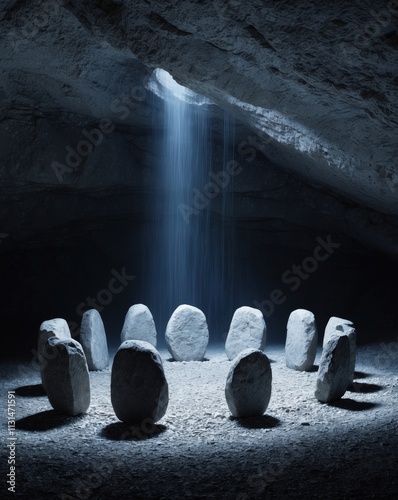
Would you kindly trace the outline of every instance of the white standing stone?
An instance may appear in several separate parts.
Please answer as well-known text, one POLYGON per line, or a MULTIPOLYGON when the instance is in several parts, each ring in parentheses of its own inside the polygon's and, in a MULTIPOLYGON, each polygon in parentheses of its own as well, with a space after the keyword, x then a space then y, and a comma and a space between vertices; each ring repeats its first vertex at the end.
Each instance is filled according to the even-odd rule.
POLYGON ((318 372, 316 385, 315 396, 320 402, 328 403, 340 399, 346 391, 350 382, 350 343, 347 335, 340 336, 335 334, 330 339, 323 350, 318 372))
POLYGON ((43 369, 43 376, 48 397, 50 403, 55 410, 63 414, 73 416, 81 414, 86 412, 90 404, 90 384, 89 373, 87 364, 83 349, 77 341, 72 339, 62 340, 56 337, 50 337, 46 343, 46 351, 52 352, 52 356, 47 361, 43 369))
POLYGON ((176 361, 200 361, 204 359, 209 339, 209 333, 206 318, 203 312, 196 307, 184 304, 177 307, 167 324, 165 338, 167 347, 170 353, 176 361))
POLYGON ((225 348, 227 355, 230 360, 234 359, 239 353, 248 348, 263 350, 265 346, 267 329, 265 321, 262 312, 259 310, 248 306, 244 306, 237 309, 233 316, 226 341, 225 348))
POLYGON ((269 360, 265 353, 260 350, 254 349, 247 349, 243 351, 234 359, 228 375, 225 390, 226 401, 233 416, 238 417, 247 417, 260 416, 264 414, 270 401, 272 385, 272 372, 269 360))
POLYGON ((48 356, 46 352, 46 344, 48 339, 54 336, 62 340, 67 340, 71 338, 70 330, 68 324, 65 319, 59 318, 55 318, 53 319, 44 321, 40 326, 39 330, 38 341, 38 359, 40 366, 40 370, 42 382, 43 387, 46 388, 43 379, 43 369, 46 364, 48 356))
POLYGON ((153 317, 148 307, 143 304, 136 304, 130 307, 126 315, 121 334, 121 341, 122 343, 128 340, 140 340, 148 342, 156 348, 157 342, 157 333, 153 317))
POLYGON ((98 311, 94 309, 84 312, 82 319, 80 333, 80 341, 87 359, 88 367, 92 371, 105 369, 109 363, 109 355, 105 330, 102 319, 98 311))
POLYGON ((350 343, 350 373, 351 371, 350 379, 351 383, 353 381, 355 373, 356 355, 356 331, 353 323, 349 320, 344 319, 336 317, 331 317, 328 322, 325 331, 323 342, 323 348, 330 338, 334 335, 347 335, 349 339, 350 343))
POLYGON ((353 323, 349 320, 337 317, 331 317, 328 322, 325 328, 324 336, 323 341, 323 347, 326 345, 332 335, 335 335, 337 327, 342 327, 338 329, 341 331, 354 328, 353 323))
POLYGON ((351 328, 340 325, 336 326, 336 333, 341 336, 345 335, 348 337, 350 346, 350 382, 352 383, 354 379, 355 375, 356 357, 356 332, 355 328, 351 328))
POLYGON ((285 349, 286 361, 287 367, 300 371, 306 371, 312 368, 316 355, 318 335, 314 314, 308 310, 302 309, 297 309, 290 314, 287 325, 287 333, 285 349))
POLYGON ((145 419, 149 419, 153 422, 160 420, 166 412, 168 404, 168 387, 161 358, 156 349, 149 342, 129 340, 122 343, 115 356, 112 368, 111 381, 111 401, 116 416, 123 422, 135 424, 142 423, 145 419))

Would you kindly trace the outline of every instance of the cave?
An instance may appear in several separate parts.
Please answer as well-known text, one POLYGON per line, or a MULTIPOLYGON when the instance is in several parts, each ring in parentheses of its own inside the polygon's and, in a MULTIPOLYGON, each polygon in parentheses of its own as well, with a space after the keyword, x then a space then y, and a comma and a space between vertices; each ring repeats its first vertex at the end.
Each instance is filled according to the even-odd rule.
MULTIPOLYGON (((4 493, 24 498, 133 498, 141 499, 198 498, 392 498, 398 495, 396 472, 398 381, 398 75, 398 2, 394 0, 323 2, 212 0, 138 1, 118 0, 4 0, 1 5, 0 164, 0 289, 2 341, 0 365, 3 417, 15 400, 16 443, 15 450, 15 493, 7 490, 11 448, 1 447, 4 493), (36 348, 40 323, 51 318, 64 318, 77 341, 84 312, 95 308, 103 318, 111 358, 116 354, 127 309, 142 302, 152 311, 170 392, 170 407, 159 423, 129 429, 117 421, 110 402, 110 368, 91 373, 91 403, 87 414, 72 418, 55 413, 41 387, 36 348), (300 308, 314 313, 320 339, 315 365, 319 365, 324 330, 331 316, 350 319, 357 331, 357 362, 355 382, 338 403, 323 406, 313 397, 317 371, 295 372, 286 368, 284 353, 288 315, 300 308), (232 419, 223 394, 229 363, 224 348, 233 312, 243 305, 261 310, 268 329, 265 350, 271 361, 273 384, 269 408, 260 419, 232 419), (205 312, 211 338, 204 361, 173 362, 166 348, 165 331, 169 317, 180 304, 191 304, 205 312)), ((4 443, 9 439, 7 419, 1 421, 4 443)))

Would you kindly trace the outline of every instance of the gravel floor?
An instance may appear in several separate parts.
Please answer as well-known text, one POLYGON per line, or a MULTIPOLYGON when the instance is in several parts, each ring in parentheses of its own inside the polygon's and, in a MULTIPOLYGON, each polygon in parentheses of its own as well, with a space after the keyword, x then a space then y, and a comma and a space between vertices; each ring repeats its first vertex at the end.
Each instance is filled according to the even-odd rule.
MULTIPOLYGON (((32 499, 50 498, 67 499, 109 498, 132 499, 167 499, 200 498, 228 499, 299 498, 398 498, 397 459, 398 358, 396 343, 361 347, 358 353, 357 374, 353 388, 336 405, 322 405, 313 397, 317 370, 305 374, 286 369, 282 346, 270 346, 265 350, 272 362, 273 390, 266 416, 253 419, 232 419, 225 401, 224 387, 230 364, 221 346, 210 346, 205 362, 173 362, 166 351, 161 350, 170 391, 170 403, 165 417, 155 425, 147 421, 139 428, 131 428, 117 421, 110 403, 110 369, 91 373, 92 401, 87 415, 74 418, 64 417, 54 412, 39 385, 39 376, 30 363, 2 363, 0 373, 3 380, 1 398, 3 418, 7 413, 7 390, 16 390, 16 492, 9 497, 32 499)), ((2 497, 7 487, 6 482, 8 450, 3 443, 1 449, 2 497)), ((8 439, 6 417, 1 424, 2 443, 8 439)))

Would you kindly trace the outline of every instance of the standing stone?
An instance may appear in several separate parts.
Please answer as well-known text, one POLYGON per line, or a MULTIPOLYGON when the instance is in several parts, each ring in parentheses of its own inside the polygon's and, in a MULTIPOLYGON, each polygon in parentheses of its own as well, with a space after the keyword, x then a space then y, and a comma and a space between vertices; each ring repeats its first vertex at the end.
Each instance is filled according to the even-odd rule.
POLYGON ((323 348, 327 343, 331 336, 336 334, 336 327, 342 327, 338 329, 341 331, 354 328, 353 323, 349 320, 344 319, 337 317, 331 317, 328 322, 325 329, 323 341, 323 348))
POLYGON ((233 416, 238 417, 250 417, 263 415, 268 406, 271 395, 272 381, 272 374, 270 362, 266 354, 259 350, 250 348, 243 351, 234 359, 228 375, 225 390, 226 401, 233 416))
POLYGON ((66 415, 75 416, 86 412, 90 404, 90 384, 89 373, 87 364, 83 349, 79 343, 73 339, 63 340, 56 337, 50 337, 46 343, 46 350, 52 351, 53 355, 49 358, 44 366, 43 373, 44 380, 47 393, 50 403, 55 410, 66 415))
POLYGON ((126 315, 121 334, 121 341, 122 343, 128 340, 140 340, 148 342, 156 348, 157 340, 157 333, 153 317, 148 307, 142 304, 136 304, 130 307, 126 315))
POLYGON ((206 318, 203 312, 199 309, 193 306, 187 305, 180 305, 173 313, 167 325, 166 329, 165 338, 167 347, 170 353, 176 361, 200 361, 204 359, 209 339, 209 333, 206 318))
POLYGON ((348 338, 350 345, 350 382, 352 383, 354 379, 355 374, 356 358, 356 332, 355 328, 346 327, 342 325, 337 325, 335 333, 341 336, 346 335, 348 338))
POLYGON ((56 319, 46 320, 40 325, 38 339, 38 360, 40 365, 40 369, 42 384, 45 389, 43 377, 43 369, 46 364, 49 353, 46 352, 46 344, 48 339, 54 336, 62 340, 67 340, 71 339, 71 335, 69 327, 65 319, 59 318, 54 318, 56 319))
POLYGON ((320 402, 328 403, 340 399, 346 391, 350 382, 350 343, 347 335, 340 336, 334 334, 324 348, 320 362, 317 378, 315 396, 320 402))
POLYGON ((336 317, 331 317, 328 322, 325 331, 323 342, 323 347, 324 347, 332 335, 348 335, 350 343, 350 373, 351 371, 350 379, 351 383, 353 381, 355 373, 356 355, 356 331, 354 326, 351 321, 336 317))
POLYGON ((234 314, 231 322, 230 327, 226 341, 225 348, 227 355, 230 360, 234 359, 239 353, 246 349, 251 348, 261 350, 265 348, 267 330, 265 321, 262 312, 259 310, 248 306, 244 306, 237 309, 234 314))
POLYGON ((87 359, 88 367, 92 371, 105 369, 109 363, 109 356, 106 336, 103 322, 98 311, 94 309, 92 309, 85 312, 82 319, 80 333, 80 341, 87 359))
POLYGON ((115 356, 112 368, 111 381, 111 401, 116 416, 123 422, 135 424, 141 423, 146 419, 156 422, 162 418, 166 412, 168 404, 168 386, 164 372, 161 358, 157 350, 149 342, 129 340, 122 343, 115 356))
POLYGON ((312 368, 316 355, 318 334, 314 314, 304 309, 297 309, 290 314, 287 325, 287 335, 285 348, 286 362, 287 367, 300 371, 306 371, 312 368))

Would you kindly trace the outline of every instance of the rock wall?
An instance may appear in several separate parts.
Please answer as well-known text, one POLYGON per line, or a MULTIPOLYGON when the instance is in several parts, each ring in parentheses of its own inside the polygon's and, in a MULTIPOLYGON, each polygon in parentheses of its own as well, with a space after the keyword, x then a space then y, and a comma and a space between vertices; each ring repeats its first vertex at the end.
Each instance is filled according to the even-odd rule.
MULTIPOLYGON (((235 280, 242 290, 235 304, 267 303, 273 290, 281 288, 281 275, 313 254, 318 239, 330 237, 340 244, 339 250, 293 293, 285 287, 286 299, 268 319, 277 339, 284 336, 284 325, 291 310, 302 306, 319 312, 321 324, 331 315, 347 316, 364 329, 368 339, 396 333, 395 261, 398 256, 397 187, 397 80, 393 68, 397 67, 397 33, 398 5, 394 2, 344 2, 334 5, 312 1, 291 5, 287 1, 271 2, 228 0, 124 3, 109 0, 29 2, 7 1, 0 6, 0 138, 0 205, 1 303, 3 324, 25 324, 30 333, 43 319, 60 315, 77 324, 89 297, 97 297, 117 272, 135 277, 103 309, 110 330, 118 337, 125 312, 133 302, 144 302, 148 294, 143 270, 150 237, 150 208, 152 198, 162 196, 158 173, 159 155, 152 137, 161 133, 162 102, 148 90, 148 80, 156 66, 168 70, 179 82, 210 98, 220 107, 212 106, 215 166, 221 157, 223 108, 236 118, 235 158, 242 170, 226 190, 234 196, 233 211, 224 215, 237 226, 237 253, 247 264, 235 280)), ((207 207, 216 222, 221 214, 221 197, 216 197, 207 207)))

